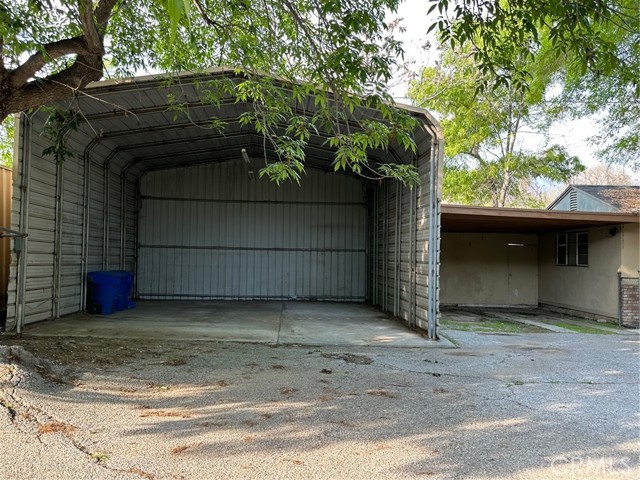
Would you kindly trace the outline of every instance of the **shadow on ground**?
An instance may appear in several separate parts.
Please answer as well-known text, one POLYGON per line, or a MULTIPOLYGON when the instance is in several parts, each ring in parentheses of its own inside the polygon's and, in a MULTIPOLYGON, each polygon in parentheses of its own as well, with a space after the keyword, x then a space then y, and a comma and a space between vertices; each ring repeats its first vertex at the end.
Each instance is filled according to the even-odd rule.
POLYGON ((140 478, 479 478, 638 478, 638 344, 635 338, 565 334, 487 335, 465 332, 452 332, 462 349, 282 347, 238 343, 105 340, 88 338, 23 338, 15 341, 38 356, 52 360, 51 369, 67 366, 52 377, 46 365, 21 366, 21 358, 6 358, 4 364, 31 374, 21 376, 12 396, 15 428, 38 436, 44 442, 64 442, 95 463, 90 454, 103 453, 102 471, 140 478), (71 428, 38 435, 40 425, 57 421, 71 428))

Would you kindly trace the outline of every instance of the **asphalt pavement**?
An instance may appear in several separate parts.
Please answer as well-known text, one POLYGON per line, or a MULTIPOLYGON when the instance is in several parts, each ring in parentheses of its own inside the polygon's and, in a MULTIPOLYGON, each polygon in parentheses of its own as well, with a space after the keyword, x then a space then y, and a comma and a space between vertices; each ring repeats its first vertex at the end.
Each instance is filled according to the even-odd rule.
POLYGON ((20 339, 0 338, 0 479, 141 479, 386 479, 405 478, 460 479, 640 479, 640 345, 636 336, 569 334, 487 334, 446 330, 442 332, 461 348, 289 346, 240 343, 126 339, 24 337, 20 339))

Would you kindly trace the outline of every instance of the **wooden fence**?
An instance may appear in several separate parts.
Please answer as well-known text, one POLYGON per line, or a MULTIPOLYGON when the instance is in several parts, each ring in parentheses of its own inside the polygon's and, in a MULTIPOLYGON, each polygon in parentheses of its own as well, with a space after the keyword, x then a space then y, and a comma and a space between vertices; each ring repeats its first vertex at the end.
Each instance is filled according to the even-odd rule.
MULTIPOLYGON (((12 186, 12 170, 6 167, 0 166, 0 226, 6 227, 10 227, 11 223, 11 208, 12 186)), ((6 296, 8 284, 9 271, 11 259, 10 252, 10 238, 0 238, 0 322, 1 324, 3 312, 6 308, 6 296)))

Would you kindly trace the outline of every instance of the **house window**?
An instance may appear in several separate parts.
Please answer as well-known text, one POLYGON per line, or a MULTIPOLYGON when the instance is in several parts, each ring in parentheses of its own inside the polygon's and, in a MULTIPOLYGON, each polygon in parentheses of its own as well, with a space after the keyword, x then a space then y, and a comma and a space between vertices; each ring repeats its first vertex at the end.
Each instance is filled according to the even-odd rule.
POLYGON ((556 235, 556 265, 569 266, 588 266, 588 233, 584 232, 576 233, 564 233, 556 235))

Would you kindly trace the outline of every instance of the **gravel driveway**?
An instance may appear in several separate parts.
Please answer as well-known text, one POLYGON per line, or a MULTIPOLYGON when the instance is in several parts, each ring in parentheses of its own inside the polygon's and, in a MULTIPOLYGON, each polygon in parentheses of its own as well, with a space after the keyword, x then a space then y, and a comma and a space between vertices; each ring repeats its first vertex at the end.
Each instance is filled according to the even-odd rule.
POLYGON ((359 347, 350 348, 273 346, 239 343, 104 340, 87 338, 0 337, 0 479, 104 478, 151 479, 363 479, 384 478, 475 479, 640 478, 639 372, 640 348, 637 336, 595 335, 554 333, 506 335, 452 331, 444 333, 462 346, 458 349, 359 347))

